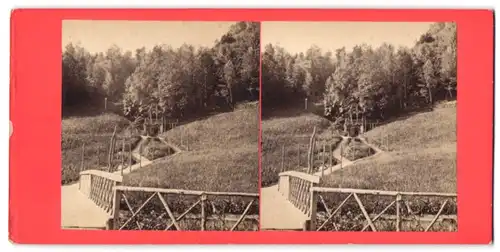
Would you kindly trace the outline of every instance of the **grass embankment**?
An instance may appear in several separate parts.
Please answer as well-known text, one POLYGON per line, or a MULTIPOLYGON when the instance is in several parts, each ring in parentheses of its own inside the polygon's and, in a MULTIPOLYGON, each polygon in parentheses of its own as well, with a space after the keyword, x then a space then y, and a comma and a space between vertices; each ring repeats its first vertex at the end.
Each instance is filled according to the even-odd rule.
MULTIPOLYGON (((342 170, 337 171, 323 178, 321 186, 364 189, 384 190, 414 192, 431 192, 456 193, 456 108, 452 107, 434 109, 434 111, 416 114, 378 127, 366 133, 367 140, 386 152, 374 158, 354 164, 342 170)), ((437 214, 444 198, 424 197, 411 197, 404 199, 416 216, 437 214)), ((343 224, 342 220, 351 220, 362 213, 354 200, 353 200, 344 206, 337 223, 342 230, 357 230, 364 224, 361 216, 357 222, 348 221, 343 224)), ((395 197, 367 196, 360 196, 368 213, 377 214, 389 204, 395 197)), ((324 194, 325 200, 331 206, 336 206, 348 195, 324 194)), ((441 222, 436 224, 433 230, 456 230, 456 224, 441 222)), ((457 213, 456 203, 450 201, 441 213, 445 215, 452 215, 457 213)), ((423 226, 417 221, 405 223, 403 230, 422 230, 423 226)), ((394 229, 395 221, 381 223, 380 229, 389 228, 394 229)), ((402 206, 402 216, 408 216, 407 206, 402 206)), ((389 215, 396 214, 393 206, 385 213, 389 215)))
POLYGON ((369 189, 405 191, 442 192, 456 193, 456 108, 441 108, 430 112, 422 113, 375 128, 365 134, 367 140, 387 152, 376 158, 350 166, 344 170, 335 172, 330 176, 324 178, 325 185, 369 189))
MULTIPOLYGON (((278 175, 281 169, 283 146, 285 150, 284 159, 284 170, 301 170, 307 167, 307 155, 310 138, 315 126, 317 131, 315 154, 315 167, 319 166, 323 158, 322 156, 323 144, 325 144, 326 151, 334 150, 342 138, 335 135, 328 120, 317 115, 307 112, 301 113, 300 110, 293 111, 287 110, 281 110, 268 113, 262 123, 262 186, 264 187, 272 185, 278 182, 279 177, 278 175)), ((329 163, 329 156, 324 158, 329 163)), ((332 160, 334 164, 338 161, 335 159, 332 160)))
MULTIPOLYGON (((181 131, 182 133, 182 142, 189 141, 189 150, 185 150, 172 157, 158 160, 147 167, 124 176, 124 185, 217 192, 241 192, 258 193, 258 133, 259 129, 258 114, 258 106, 253 105, 186 124, 165 133, 161 136, 174 145, 181 146, 181 131)), ((226 230, 234 224, 238 216, 242 214, 245 208, 251 199, 239 197, 217 197, 208 197, 206 204, 205 213, 213 219, 207 221, 207 230, 226 230), (229 215, 237 216, 231 220, 223 220, 229 215)), ((164 229, 168 219, 161 201, 155 198, 153 203, 147 205, 143 212, 148 214, 138 214, 137 219, 144 229, 164 229)), ((170 194, 167 201, 174 214, 179 215, 189 208, 200 198, 170 194)), ((187 229, 199 230, 199 217, 201 210, 199 205, 189 212, 198 219, 183 220, 180 225, 187 229)), ((137 208, 150 194, 135 193, 127 195, 137 208)), ((245 220, 240 225, 240 230, 256 230, 257 224, 256 220, 245 220)), ((251 206, 248 215, 257 215, 259 210, 257 201, 251 206)), ((136 225, 132 224, 127 229, 134 229, 136 225)), ((123 216, 130 215, 130 211, 123 216)))
POLYGON ((82 150, 84 144, 84 169, 98 169, 105 170, 108 164, 109 143, 115 126, 117 127, 117 136, 116 147, 114 153, 114 158, 113 167, 116 167, 121 160, 119 154, 122 148, 122 140, 124 139, 127 147, 129 143, 133 149, 140 140, 140 137, 131 135, 128 131, 129 121, 122 117, 115 114, 108 113, 99 115, 72 117, 63 118, 62 123, 62 140, 61 144, 62 152, 62 184, 67 184, 78 180, 82 162, 82 150))
POLYGON ((162 135, 168 142, 178 146, 182 145, 180 132, 182 132, 182 141, 189 141, 189 151, 184 151, 173 157, 155 162, 146 168, 132 173, 125 176, 124 183, 128 185, 208 191, 233 192, 247 192, 258 193, 258 135, 259 127, 257 106, 250 107, 220 114, 201 120, 192 122, 181 126, 162 135))

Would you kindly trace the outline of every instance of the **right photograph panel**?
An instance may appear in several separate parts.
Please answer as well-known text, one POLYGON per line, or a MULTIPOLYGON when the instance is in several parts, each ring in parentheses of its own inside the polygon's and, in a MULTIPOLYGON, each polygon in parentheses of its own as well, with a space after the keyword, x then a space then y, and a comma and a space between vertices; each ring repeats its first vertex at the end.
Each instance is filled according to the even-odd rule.
POLYGON ((262 129, 261 173, 261 230, 348 231, 374 231, 457 232, 456 158, 457 36, 455 23, 393 22, 262 22, 261 29, 261 82, 262 129))

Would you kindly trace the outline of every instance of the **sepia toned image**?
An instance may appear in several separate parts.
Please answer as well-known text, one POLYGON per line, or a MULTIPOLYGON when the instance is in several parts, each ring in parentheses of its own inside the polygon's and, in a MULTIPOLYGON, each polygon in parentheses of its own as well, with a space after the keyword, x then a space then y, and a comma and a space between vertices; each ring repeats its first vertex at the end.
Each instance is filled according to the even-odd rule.
POLYGON ((457 171, 456 152, 457 44, 455 23, 391 22, 261 22, 262 36, 261 101, 262 111, 261 230, 346 231, 389 231, 440 232, 457 231, 457 171))
POLYGON ((184 230, 257 231, 259 226, 259 100, 260 22, 206 22, 65 20, 62 31, 62 118, 61 225, 63 229, 164 230, 177 231, 184 230))

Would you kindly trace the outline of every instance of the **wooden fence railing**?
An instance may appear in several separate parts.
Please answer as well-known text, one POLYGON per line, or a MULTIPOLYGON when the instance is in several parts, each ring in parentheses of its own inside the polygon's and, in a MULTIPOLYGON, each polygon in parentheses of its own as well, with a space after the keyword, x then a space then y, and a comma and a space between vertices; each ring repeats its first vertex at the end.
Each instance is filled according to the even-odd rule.
POLYGON ((85 170, 80 173, 79 186, 79 190, 96 204, 107 212, 111 213, 113 206, 113 188, 116 186, 121 184, 123 176, 99 170, 85 170))
MULTIPOLYGON (((258 214, 259 194, 255 193, 210 192, 185 190, 155 188, 141 187, 118 186, 114 187, 113 207, 114 205, 111 229, 121 230, 126 229, 130 229, 130 224, 139 230, 148 229, 137 219, 139 215, 146 219, 154 219, 158 222, 163 225, 160 229, 167 230, 174 228, 178 230, 192 229, 192 224, 189 228, 181 222, 187 219, 195 220, 196 224, 195 230, 207 231, 207 221, 213 220, 214 216, 209 216, 209 212, 217 212, 216 206, 212 202, 215 198, 224 197, 235 197, 249 201, 244 203, 244 210, 234 217, 224 213, 224 209, 220 210, 223 223, 230 222, 230 226, 229 231, 242 230, 239 227, 244 221, 251 220, 257 223, 257 228, 259 219, 258 214), (140 205, 132 206, 130 198, 135 195, 126 195, 134 192, 142 194, 140 199, 147 199, 133 202, 143 202, 140 205), (159 213, 158 208, 152 207, 154 198, 159 200, 164 211, 160 215, 152 216, 159 213), (183 213, 177 208, 179 203, 190 205, 186 209, 182 209, 183 213), (175 197, 188 197, 189 199, 175 202, 175 197), (258 216, 250 216, 249 214, 251 207, 258 216), (166 220, 161 219, 166 216, 166 220), (126 208, 122 209, 123 204, 126 208)), ((156 223, 155 226, 162 226, 156 223)))
POLYGON ((318 185, 321 177, 301 172, 293 171, 288 171, 279 174, 279 178, 278 191, 284 195, 286 199, 308 216, 315 215, 314 211, 315 207, 312 207, 311 196, 310 188, 318 185))
MULTIPOLYGON (((349 207, 348 213, 352 214, 354 209, 352 204, 347 207, 349 199, 354 200, 361 213, 356 216, 350 216, 347 221, 352 220, 360 220, 362 224, 359 231, 364 231, 368 229, 375 232, 377 231, 376 220, 384 220, 391 223, 385 223, 383 231, 403 231, 401 225, 403 221, 410 222, 417 222, 418 230, 403 230, 406 231, 430 231, 433 226, 440 218, 441 222, 445 219, 451 220, 456 224, 457 219, 456 214, 456 194, 448 193, 418 192, 408 192, 386 191, 355 189, 335 188, 311 187, 312 201, 312 208, 316 208, 319 202, 324 209, 323 220, 320 221, 317 210, 311 211, 312 213, 309 230, 316 231, 324 230, 335 231, 339 231, 338 227, 333 218, 340 213, 343 208, 349 207), (423 213, 422 208, 418 210, 412 209, 411 198, 417 197, 434 198, 441 200, 436 206, 440 205, 439 209, 436 214, 429 212, 432 207, 424 207, 428 213, 423 213), (387 205, 378 213, 367 211, 365 206, 368 202, 363 203, 360 196, 383 197, 390 199, 386 201, 387 205), (336 197, 344 200, 334 209, 329 209, 326 202, 323 197, 326 194, 347 195, 347 197, 336 197), (452 213, 442 217, 443 211, 447 205, 453 209, 452 213), (394 205, 393 214, 385 214, 394 205), (427 222, 425 226, 420 225, 423 222, 427 222), (329 228, 325 227, 330 224, 329 228), (386 230, 388 226, 390 230, 386 230), (392 225, 393 221, 396 224, 392 225)), ((384 201, 371 198, 372 203, 379 205, 384 201)), ((430 200, 420 202, 429 204, 430 200)), ((437 211, 437 206, 433 208, 437 211)))

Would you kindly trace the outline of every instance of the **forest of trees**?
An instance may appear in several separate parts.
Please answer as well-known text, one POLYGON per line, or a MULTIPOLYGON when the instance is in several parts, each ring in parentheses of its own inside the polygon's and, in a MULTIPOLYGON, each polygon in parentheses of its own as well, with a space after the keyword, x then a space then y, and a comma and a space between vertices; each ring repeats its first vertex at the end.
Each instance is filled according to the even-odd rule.
POLYGON ((230 27, 228 32, 215 42, 212 48, 196 48, 191 45, 185 44, 178 48, 173 48, 167 45, 158 45, 148 51, 144 48, 138 48, 135 52, 123 51, 115 45, 104 52, 93 54, 78 45, 68 43, 62 55, 63 110, 67 107, 84 106, 96 100, 103 100, 106 96, 108 101, 123 104, 123 114, 132 119, 146 117, 150 112, 173 118, 181 118, 188 114, 199 114, 219 108, 232 109, 236 103, 248 100, 258 100, 260 36, 260 25, 256 22, 238 22, 230 27))
POLYGON ((382 120, 411 109, 427 107, 440 100, 456 99, 457 72, 456 65, 456 23, 434 23, 426 33, 415 39, 416 43, 412 48, 398 47, 386 43, 377 48, 365 45, 356 46, 349 51, 342 47, 335 52, 324 52, 314 45, 304 53, 292 54, 275 45, 265 45, 262 54, 262 94, 263 114, 268 109, 280 106, 288 106, 292 104, 303 104, 303 98, 324 103, 325 116, 342 121, 353 117, 368 120, 382 120))

